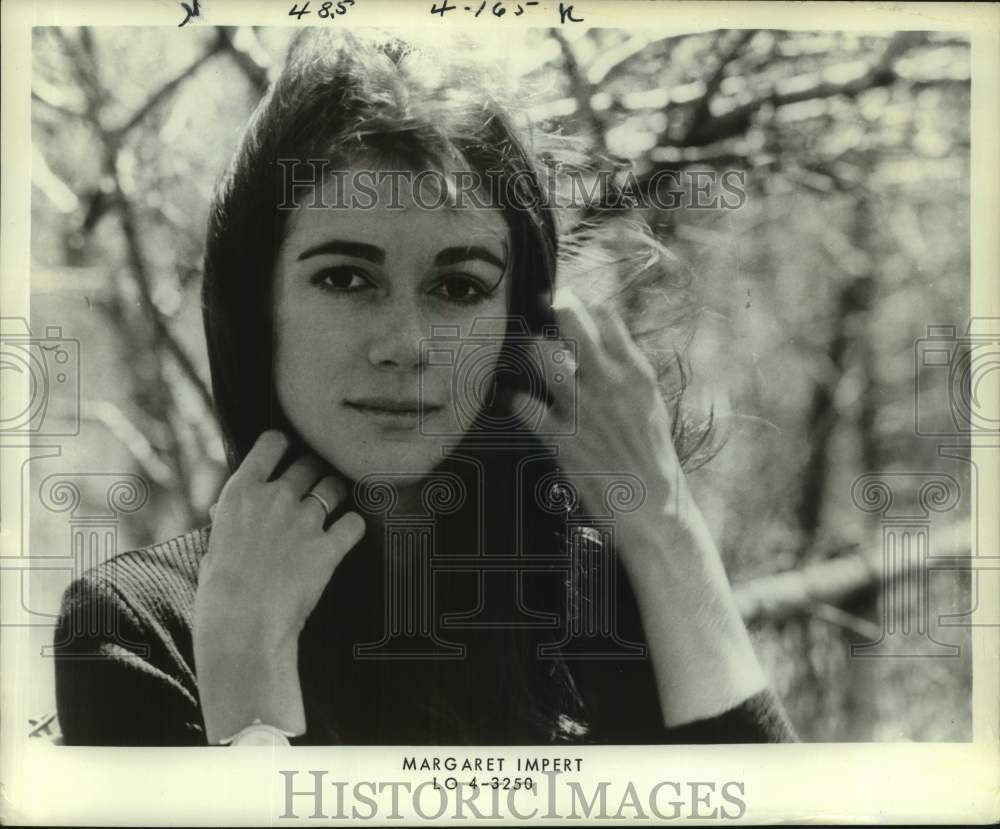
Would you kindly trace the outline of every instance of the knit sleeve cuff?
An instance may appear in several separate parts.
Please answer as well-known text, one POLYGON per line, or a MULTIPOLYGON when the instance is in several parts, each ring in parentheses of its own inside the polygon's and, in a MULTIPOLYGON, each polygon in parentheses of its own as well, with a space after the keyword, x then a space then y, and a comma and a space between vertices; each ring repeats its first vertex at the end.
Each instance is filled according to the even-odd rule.
POLYGON ((663 743, 672 744, 778 743, 799 741, 795 731, 779 699, 771 689, 766 689, 719 715, 668 728, 663 727, 663 743))

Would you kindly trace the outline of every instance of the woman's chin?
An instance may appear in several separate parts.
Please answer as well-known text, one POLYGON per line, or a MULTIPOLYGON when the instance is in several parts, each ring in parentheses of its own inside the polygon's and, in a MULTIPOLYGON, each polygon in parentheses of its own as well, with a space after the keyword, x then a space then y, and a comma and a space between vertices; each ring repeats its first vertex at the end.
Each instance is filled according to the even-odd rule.
POLYGON ((375 445, 364 447, 356 447, 346 455, 341 451, 336 453, 336 457, 329 457, 328 460, 352 480, 357 481, 368 476, 402 476, 408 478, 419 478, 429 474, 443 462, 445 456, 442 444, 426 439, 411 441, 380 441, 375 445))

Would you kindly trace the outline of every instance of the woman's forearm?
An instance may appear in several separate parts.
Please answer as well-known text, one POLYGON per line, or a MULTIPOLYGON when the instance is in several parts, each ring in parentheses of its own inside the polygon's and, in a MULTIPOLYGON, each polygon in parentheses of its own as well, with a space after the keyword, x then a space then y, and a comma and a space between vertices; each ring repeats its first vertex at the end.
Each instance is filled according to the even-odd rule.
POLYGON ((635 592, 649 648, 665 725, 671 727, 721 714, 768 687, 766 677, 755 654, 713 540, 697 506, 688 498, 681 511, 664 510, 643 520, 627 540, 630 554, 622 558, 635 592))
POLYGON ((311 453, 300 454, 275 478, 274 472, 291 447, 290 439, 280 431, 265 430, 223 489, 215 513, 208 554, 201 561, 196 592, 193 634, 196 667, 202 710, 209 741, 215 743, 258 720, 295 735, 303 733, 306 725, 297 662, 299 635, 340 561, 365 533, 364 519, 350 511, 326 528, 325 522, 345 492, 326 463, 311 453))
POLYGON ((260 649, 249 653, 211 653, 210 648, 204 648, 197 652, 199 694, 208 742, 213 745, 231 737, 257 719, 288 733, 301 734, 307 729, 297 663, 297 646, 272 653, 260 649))

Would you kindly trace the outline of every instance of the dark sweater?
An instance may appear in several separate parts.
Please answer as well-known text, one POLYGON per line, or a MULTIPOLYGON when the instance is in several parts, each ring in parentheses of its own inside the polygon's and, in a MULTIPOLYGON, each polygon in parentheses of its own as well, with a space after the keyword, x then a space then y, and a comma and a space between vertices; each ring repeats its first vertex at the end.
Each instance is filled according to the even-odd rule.
MULTIPOLYGON (((209 530, 205 528, 117 556, 84 574, 66 590, 55 634, 57 712, 66 745, 116 745, 173 746, 206 744, 193 659, 192 627, 199 563, 207 550, 209 530)), ((374 723, 361 723, 354 736, 338 737, 319 726, 328 719, 334 696, 325 694, 323 684, 303 686, 308 732, 292 744, 326 744, 336 742, 413 744, 404 729, 414 714, 398 703, 413 698, 412 667, 396 662, 375 672, 356 671, 346 683, 338 676, 340 686, 357 683, 359 696, 376 714, 374 723)), ((629 730, 602 729, 580 736, 580 743, 683 743, 782 742, 796 739, 778 700, 768 690, 719 716, 668 729, 654 717, 640 720, 629 730)), ((316 663, 324 660, 316 647, 300 647, 300 670, 316 674, 316 663)), ((332 641, 338 635, 323 627, 322 613, 314 613, 312 633, 303 632, 310 641, 332 641)), ((433 674, 433 682, 456 684, 446 668, 433 674)), ((440 744, 463 742, 442 727, 440 744)), ((629 710, 628 685, 624 683, 619 708, 629 710)))

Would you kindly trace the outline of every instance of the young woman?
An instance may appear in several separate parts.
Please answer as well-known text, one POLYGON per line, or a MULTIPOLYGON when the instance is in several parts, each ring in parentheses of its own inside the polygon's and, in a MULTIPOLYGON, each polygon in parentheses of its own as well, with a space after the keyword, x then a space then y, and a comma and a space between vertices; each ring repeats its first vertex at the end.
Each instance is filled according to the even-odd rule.
POLYGON ((483 79, 455 58, 378 33, 332 34, 317 29, 294 41, 283 73, 258 108, 216 195, 208 227, 203 299, 214 394, 232 473, 216 505, 212 527, 116 557, 69 587, 56 633, 58 714, 67 744, 239 744, 260 739, 316 744, 777 741, 792 734, 754 655, 711 536, 688 493, 679 457, 681 421, 667 410, 653 370, 615 313, 554 292, 560 269, 570 266, 538 158, 483 79))

